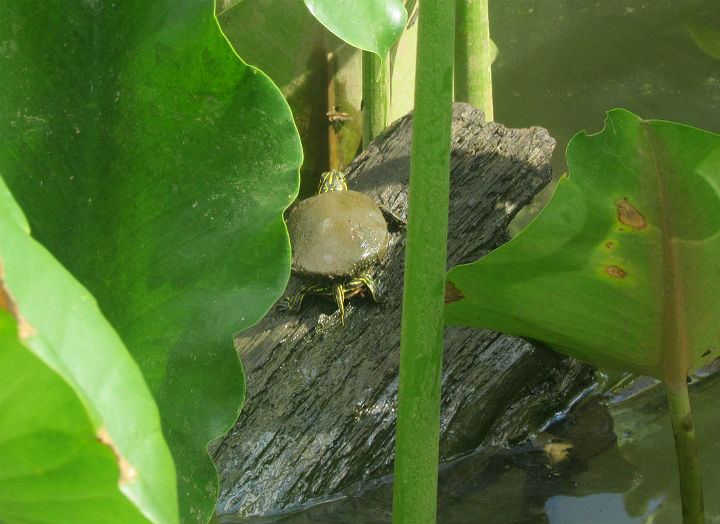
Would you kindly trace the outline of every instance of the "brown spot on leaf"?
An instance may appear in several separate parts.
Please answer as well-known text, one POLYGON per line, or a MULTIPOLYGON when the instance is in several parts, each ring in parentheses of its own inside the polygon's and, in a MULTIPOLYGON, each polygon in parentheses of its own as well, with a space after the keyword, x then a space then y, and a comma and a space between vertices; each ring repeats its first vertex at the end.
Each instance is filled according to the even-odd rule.
POLYGON ((4 309, 9 312, 15 316, 15 303, 8 291, 5 287, 5 278, 3 265, 0 259, 0 308, 4 309))
POLYGON ((102 443, 110 447, 117 461, 120 473, 120 477, 118 481, 118 485, 124 485, 132 483, 137 476, 137 472, 134 468, 124 456, 120 454, 112 439, 104 426, 101 426, 98 431, 96 437, 102 443))
POLYGON ((446 281, 445 286, 445 304, 447 304, 461 300, 466 298, 454 284, 450 281, 446 281))
POLYGON ((645 217, 633 206, 628 202, 627 198, 616 201, 616 205, 618 214, 618 220, 622 223, 631 227, 636 230, 641 230, 647 228, 647 223, 645 217))
POLYGON ((609 265, 605 267, 605 273, 614 278, 619 278, 621 279, 627 277, 627 272, 618 266, 614 265, 609 265))
POLYGON ((35 335, 36 331, 25 318, 21 316, 15 300, 5 285, 5 278, 3 265, 0 259, 0 308, 4 309, 12 314, 17 323, 18 337, 21 339, 25 339, 35 335))
POLYGON ((609 241, 605 243, 605 247, 609 249, 613 248, 615 244, 611 241, 609 241))
POLYGON ((705 357, 711 354, 711 350, 706 350, 701 356, 701 357, 705 357))
POLYGON ((1 308, 9 312, 9 301, 5 293, 4 287, 0 287, 0 308, 1 308))

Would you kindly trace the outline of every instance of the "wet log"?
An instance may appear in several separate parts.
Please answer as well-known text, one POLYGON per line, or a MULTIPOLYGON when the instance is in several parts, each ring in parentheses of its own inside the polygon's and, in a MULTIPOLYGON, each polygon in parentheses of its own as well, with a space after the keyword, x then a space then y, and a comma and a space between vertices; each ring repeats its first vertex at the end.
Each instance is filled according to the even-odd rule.
MULTIPOLYGON (((385 297, 379 305, 368 297, 354 296, 346 307, 346 324, 343 328, 334 304, 319 297, 307 297, 300 313, 288 313, 275 306, 260 323, 236 337, 236 346, 246 371, 247 400, 236 426, 210 448, 220 474, 221 487, 217 512, 250 516, 286 511, 343 492, 357 491, 392 473, 401 318, 404 230, 393 231, 388 255, 374 273, 385 297)), ((445 334, 441 427, 441 459, 446 461, 485 446, 504 446, 523 441, 592 384, 594 375, 587 366, 522 340, 487 330, 448 327, 445 334)), ((476 260, 508 240, 508 223, 551 178, 550 160, 556 141, 542 128, 510 129, 496 123, 485 123, 481 112, 465 104, 455 104, 453 112, 448 267, 476 260)), ((350 188, 363 192, 401 217, 406 217, 412 115, 406 115, 375 140, 346 170, 350 188)), ((304 282, 293 275, 285 294, 295 293, 304 282)))

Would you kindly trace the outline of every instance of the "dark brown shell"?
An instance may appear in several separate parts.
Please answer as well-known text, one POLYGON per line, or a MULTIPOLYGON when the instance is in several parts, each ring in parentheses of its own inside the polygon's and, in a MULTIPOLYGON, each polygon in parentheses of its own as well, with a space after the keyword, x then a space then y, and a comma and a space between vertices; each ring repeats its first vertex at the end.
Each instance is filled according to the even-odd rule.
POLYGON ((288 214, 287 223, 293 252, 292 259, 293 270, 302 275, 313 278, 342 278, 351 277, 368 268, 386 255, 390 235, 383 214, 371 198, 359 192, 349 190, 327 192, 306 199, 298 203, 288 214))

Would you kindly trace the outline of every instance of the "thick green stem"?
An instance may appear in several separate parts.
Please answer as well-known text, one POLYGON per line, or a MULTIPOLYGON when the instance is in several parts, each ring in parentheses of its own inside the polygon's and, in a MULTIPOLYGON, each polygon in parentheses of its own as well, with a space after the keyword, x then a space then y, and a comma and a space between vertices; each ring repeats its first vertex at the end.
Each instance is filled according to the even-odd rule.
POLYGON ((450 132, 452 111, 452 75, 454 0, 422 0, 419 17, 415 95, 406 251, 395 464, 393 523, 434 523, 436 519, 441 374, 449 189, 450 132))
POLYGON ((682 380, 674 384, 667 383, 667 398, 674 436, 680 483, 683 520, 684 524, 700 524, 704 523, 703 495, 700 469, 694 429, 686 381, 682 380))
POLYGON ((495 118, 493 112, 491 67, 492 59, 492 47, 490 39, 488 9, 488 0, 456 0, 455 45, 455 78, 454 89, 456 101, 467 102, 482 110, 485 114, 487 121, 491 121, 495 118))
POLYGON ((366 148, 371 141, 384 131, 387 124, 388 94, 389 92, 388 81, 389 76, 386 71, 387 66, 379 56, 372 52, 362 51, 362 72, 363 136, 363 148, 366 148))

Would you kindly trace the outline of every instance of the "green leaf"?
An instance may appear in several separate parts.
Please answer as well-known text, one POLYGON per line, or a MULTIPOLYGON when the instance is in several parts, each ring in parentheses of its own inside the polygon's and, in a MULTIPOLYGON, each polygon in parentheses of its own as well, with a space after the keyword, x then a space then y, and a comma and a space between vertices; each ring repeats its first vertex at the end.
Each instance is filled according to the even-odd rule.
POLYGON ((657 120, 644 120, 622 109, 609 112, 604 131, 595 135, 578 134, 570 143, 567 153, 570 177, 563 177, 546 209, 516 238, 475 263, 456 267, 447 274, 451 290, 445 316, 447 324, 480 326, 544 341, 558 350, 594 364, 653 376, 675 383, 684 382, 687 372, 720 356, 720 280, 718 273, 720 242, 720 136, 683 125, 657 120))
POLYGON ((6 522, 144 522, 146 517, 155 522, 174 522, 178 520, 175 471, 171 455, 162 435, 157 407, 139 369, 88 293, 46 250, 30 237, 24 217, 0 178, 0 349, 0 379, 4 391, 0 398, 0 520, 6 522))
POLYGON ((357 48, 377 54, 384 61, 390 48, 398 40, 407 22, 407 13, 401 0, 304 0, 306 5, 315 18, 329 30, 341 39, 357 48))
POLYGON ((25 212, 35 235, 92 293, 141 368, 161 411, 163 430, 177 467, 181 522, 206 522, 214 510, 218 476, 206 450, 207 443, 231 428, 244 399, 244 377, 232 343, 233 333, 255 323, 282 293, 289 273, 289 244, 281 213, 296 195, 302 152, 289 108, 267 76, 240 62, 219 30, 210 0, 99 2, 54 0, 42 2, 0 2, 0 31, 7 45, 0 55, 0 171, 25 212))

